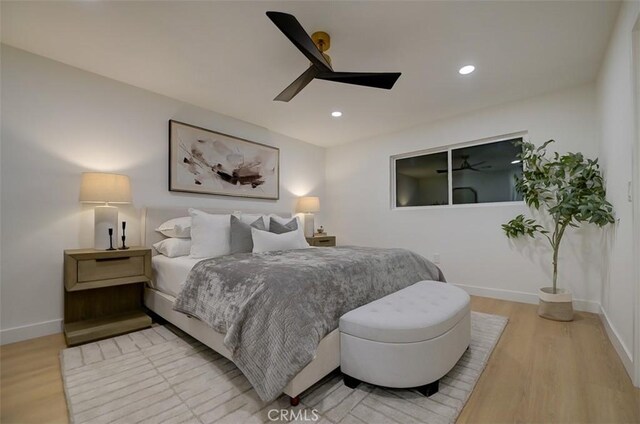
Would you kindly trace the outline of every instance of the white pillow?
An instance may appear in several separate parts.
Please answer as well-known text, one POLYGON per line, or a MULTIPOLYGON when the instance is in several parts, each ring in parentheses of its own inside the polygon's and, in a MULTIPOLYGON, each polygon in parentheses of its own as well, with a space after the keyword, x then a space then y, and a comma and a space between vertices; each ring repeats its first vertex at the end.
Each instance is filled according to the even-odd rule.
POLYGON ((191 224, 191 217, 181 217, 168 220, 163 223, 157 228, 154 230, 161 233, 167 237, 190 238, 191 224))
POLYGON ((170 258, 190 255, 190 251, 192 242, 190 238, 168 238, 153 244, 153 247, 161 254, 170 258))
POLYGON ((300 237, 299 231, 291 231, 286 233, 280 234, 271 233, 266 231, 259 230, 255 228, 251 228, 253 243, 253 253, 257 253, 270 251, 285 250, 308 248, 309 246, 305 239, 300 237))
POLYGON ((196 209, 188 209, 192 219, 191 228, 191 238, 192 242, 190 252, 190 257, 195 258, 202 258, 217 257, 230 254, 230 214, 209 214, 196 209))
MULTIPOLYGON (((298 226, 297 230, 294 231, 298 236, 301 247, 302 248, 306 248, 310 247, 309 243, 307 241, 304 232, 304 228, 300 221, 299 217, 295 217, 298 226)), ((284 223, 286 224, 288 221, 284 223)))

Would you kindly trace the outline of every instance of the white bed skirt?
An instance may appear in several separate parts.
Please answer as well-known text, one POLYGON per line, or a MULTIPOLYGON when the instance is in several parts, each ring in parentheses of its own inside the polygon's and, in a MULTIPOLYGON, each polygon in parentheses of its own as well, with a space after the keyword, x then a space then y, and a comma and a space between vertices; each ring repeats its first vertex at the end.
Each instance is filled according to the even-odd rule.
MULTIPOLYGON (((152 288, 146 288, 144 298, 145 306, 172 324, 225 357, 232 360, 231 353, 223 344, 224 334, 217 332, 203 322, 172 309, 175 298, 152 288)), ((290 381, 283 391, 287 395, 294 398, 317 382, 340 365, 340 343, 339 330, 335 329, 321 340, 317 350, 316 357, 299 373, 290 381)))

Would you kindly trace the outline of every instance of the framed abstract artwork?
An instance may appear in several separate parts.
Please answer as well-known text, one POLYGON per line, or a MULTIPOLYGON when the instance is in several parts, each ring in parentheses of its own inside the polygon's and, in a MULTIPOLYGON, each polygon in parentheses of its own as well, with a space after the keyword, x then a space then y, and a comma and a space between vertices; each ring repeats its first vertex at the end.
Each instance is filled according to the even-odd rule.
POLYGON ((268 199, 279 199, 279 149, 269 146, 176 121, 169 120, 169 190, 173 191, 268 199))

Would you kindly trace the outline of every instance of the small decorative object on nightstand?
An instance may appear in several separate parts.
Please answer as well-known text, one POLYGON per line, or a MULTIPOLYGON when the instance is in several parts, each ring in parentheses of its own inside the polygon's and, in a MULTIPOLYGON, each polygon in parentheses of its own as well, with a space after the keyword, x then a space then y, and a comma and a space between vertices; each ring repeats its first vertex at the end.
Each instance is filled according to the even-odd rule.
POLYGON ((122 247, 118 249, 123 250, 128 250, 129 248, 130 247, 126 246, 125 240, 126 242, 126 233, 125 235, 126 227, 126 221, 123 221, 122 224, 122 237, 121 235, 122 243, 122 247))
POLYGON ((113 246, 113 228, 108 228, 109 242, 109 248, 105 249, 108 251, 112 251, 116 250, 113 246))
POLYGON ((306 241, 312 246, 323 247, 332 247, 336 246, 336 236, 320 235, 315 234, 313 237, 306 237, 306 241))
POLYGON ((69 346, 114 336, 151 326, 151 318, 143 312, 142 307, 144 284, 151 281, 151 250, 144 247, 131 247, 127 250, 106 251, 91 249, 64 250, 64 275, 65 293, 64 316, 64 335, 69 346))

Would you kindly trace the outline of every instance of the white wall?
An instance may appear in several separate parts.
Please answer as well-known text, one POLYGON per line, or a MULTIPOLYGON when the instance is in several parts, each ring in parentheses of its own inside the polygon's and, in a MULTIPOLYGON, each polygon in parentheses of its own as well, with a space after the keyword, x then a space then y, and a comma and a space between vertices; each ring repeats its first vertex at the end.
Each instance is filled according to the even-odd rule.
MULTIPOLYGON (((80 172, 91 170, 125 173, 131 177, 134 205, 120 208, 122 218, 129 220, 131 245, 139 241, 138 224, 139 208, 146 206, 193 206, 274 211, 293 211, 296 196, 312 193, 324 199, 324 149, 271 132, 263 128, 108 79, 3 45, 1 59, 2 87, 1 201, 3 206, 1 218, 1 319, 2 343, 59 331, 63 312, 62 263, 64 249, 93 246, 93 209, 78 203, 80 172), (279 201, 236 199, 218 196, 172 193, 167 190, 168 119, 174 119, 278 147, 281 154, 281 188, 279 201)), ((320 215, 315 221, 318 225, 323 223, 320 215)))
MULTIPOLYGON (((390 156, 527 130, 532 142, 539 144, 551 138, 558 140, 555 147, 558 151, 580 151, 590 157, 598 156, 598 142, 594 85, 586 85, 569 90, 489 109, 383 136, 331 148, 327 151, 326 170, 329 213, 326 227, 329 232, 337 235, 339 243, 409 248, 429 258, 439 252, 443 271, 449 281, 477 287, 473 293, 537 302, 537 288, 549 285, 551 277, 550 251, 541 241, 537 246, 527 242, 509 243, 499 226, 520 213, 527 213, 527 208, 522 204, 438 207, 408 210, 390 210, 390 156)), ((587 227, 579 231, 583 236, 578 237, 573 233, 568 234, 561 249, 560 285, 571 288, 575 297, 587 302, 577 302, 577 306, 597 312, 600 299, 601 267, 600 231, 587 227)))
POLYGON ((609 200, 614 206, 618 222, 607 238, 608 249, 608 261, 605 268, 602 291, 602 307, 612 333, 612 340, 631 375, 631 369, 634 335, 634 310, 636 306, 633 267, 638 258, 633 257, 633 213, 632 204, 628 198, 628 184, 632 179, 633 145, 636 140, 635 113, 633 93, 634 89, 632 33, 640 12, 640 2, 625 2, 621 7, 618 18, 597 82, 597 96, 601 133, 600 155, 607 182, 607 189, 609 200))

